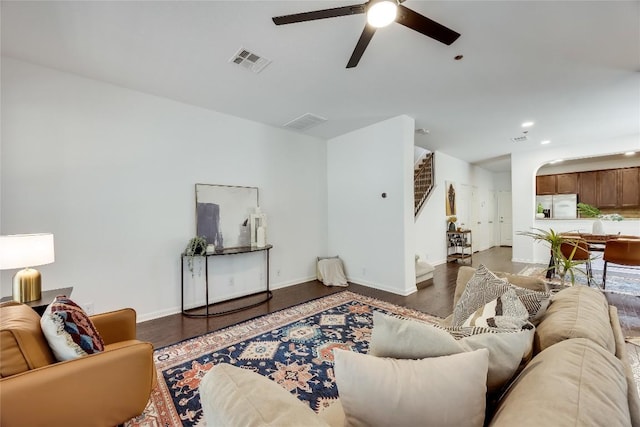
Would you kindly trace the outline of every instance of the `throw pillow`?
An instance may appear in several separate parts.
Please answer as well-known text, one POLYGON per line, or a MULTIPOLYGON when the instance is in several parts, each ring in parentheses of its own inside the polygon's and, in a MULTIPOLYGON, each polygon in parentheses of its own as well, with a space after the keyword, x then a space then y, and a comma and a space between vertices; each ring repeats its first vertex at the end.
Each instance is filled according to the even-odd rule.
POLYGON ((507 281, 499 278, 490 271, 484 265, 480 265, 475 272, 467 284, 453 311, 452 325, 457 326, 461 326, 467 318, 479 308, 485 305, 505 293, 509 288, 507 281))
POLYGON ((472 352, 418 360, 402 360, 376 357, 335 348, 334 353, 336 382, 346 420, 345 426, 405 426, 430 425, 442 427, 483 426, 486 402, 486 379, 488 364, 488 351, 484 349, 472 352))
POLYGON ((529 313, 526 308, 520 300, 513 289, 510 289, 499 297, 479 308, 466 319, 461 326, 477 326, 511 329, 521 329, 528 324, 529 313))
POLYGON ((369 354, 380 357, 389 357, 399 359, 420 359, 455 354, 485 348, 489 351, 489 368, 486 380, 488 391, 493 392, 500 390, 518 371, 522 363, 531 359, 534 329, 516 330, 507 330, 495 328, 466 327, 443 329, 414 320, 396 318, 376 311, 373 314, 373 326, 369 350, 369 354))
POLYGON ((74 302, 65 296, 58 296, 46 309, 40 321, 42 330, 53 353, 58 361, 64 361, 99 352, 104 351, 104 343, 88 315, 74 302))
POLYGON ((516 286, 509 283, 506 279, 502 279, 498 277, 483 265, 480 265, 466 286, 454 309, 451 324, 454 326, 462 326, 471 314, 488 303, 504 294, 508 289, 513 289, 520 300, 526 308, 529 313, 529 321, 536 324, 542 316, 549 305, 551 294, 546 292, 539 292, 516 286))
POLYGON ((326 423, 306 404, 297 399, 297 397, 275 382, 256 372, 224 363, 213 366, 202 378, 199 384, 198 390, 203 413, 206 424, 210 426, 247 426, 252 427, 265 426, 288 426, 329 427, 326 423))

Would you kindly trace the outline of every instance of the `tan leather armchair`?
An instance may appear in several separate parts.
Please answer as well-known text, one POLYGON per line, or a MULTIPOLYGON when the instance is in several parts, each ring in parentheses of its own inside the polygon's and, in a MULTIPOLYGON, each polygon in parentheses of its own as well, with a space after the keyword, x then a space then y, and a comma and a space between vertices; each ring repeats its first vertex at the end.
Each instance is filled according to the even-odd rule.
POLYGON ((136 340, 136 312, 132 309, 124 309, 90 317, 105 342, 105 351, 65 362, 56 361, 40 328, 40 316, 25 304, 11 302, 0 305, 0 424, 4 427, 25 426, 116 426, 142 413, 147 403, 156 380, 152 344, 136 340))

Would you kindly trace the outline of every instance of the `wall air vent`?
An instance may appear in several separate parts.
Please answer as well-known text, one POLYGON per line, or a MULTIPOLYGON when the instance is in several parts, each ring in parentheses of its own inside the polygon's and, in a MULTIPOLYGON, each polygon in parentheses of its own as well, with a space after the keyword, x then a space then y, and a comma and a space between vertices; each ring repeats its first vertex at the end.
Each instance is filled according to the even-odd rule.
POLYGON ((247 50, 241 47, 235 55, 231 57, 229 61, 238 65, 255 73, 261 72, 265 67, 271 63, 271 61, 247 50))
POLYGON ((514 142, 525 142, 529 140, 528 136, 526 135, 522 135, 520 136, 519 136, 511 138, 511 141, 514 142))
POLYGON ((307 113, 303 115, 284 124, 284 127, 300 131, 306 130, 319 124, 327 121, 327 119, 310 113, 307 113))

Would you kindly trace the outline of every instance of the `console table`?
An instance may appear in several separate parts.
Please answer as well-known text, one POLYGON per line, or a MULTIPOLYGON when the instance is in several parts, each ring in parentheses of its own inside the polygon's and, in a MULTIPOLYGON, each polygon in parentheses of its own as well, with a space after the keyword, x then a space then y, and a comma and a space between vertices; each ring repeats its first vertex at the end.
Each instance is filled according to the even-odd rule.
MULTIPOLYGON (((29 306, 41 316, 42 316, 47 307, 53 300, 56 296, 63 295, 69 297, 73 291, 73 287, 66 287, 57 289, 41 291, 41 299, 23 303, 29 306)), ((10 301, 13 300, 11 295, 0 299, 0 302, 10 301)))
POLYGON ((251 308, 259 305, 271 299, 273 295, 269 288, 269 252, 273 245, 267 245, 263 247, 251 247, 251 246, 232 248, 227 248, 210 254, 202 255, 197 255, 205 258, 205 294, 206 304, 202 306, 186 309, 184 306, 184 260, 190 256, 183 253, 180 255, 181 273, 181 306, 182 314, 188 317, 193 317, 200 318, 217 316, 231 313, 251 308), (211 304, 209 302, 209 285, 208 281, 209 275, 209 259, 221 256, 227 256, 248 253, 265 252, 266 278, 266 290, 260 291, 221 301, 211 304), (227 310, 217 311, 211 312, 209 308, 219 304, 254 296, 264 294, 264 298, 257 302, 227 310), (202 310, 204 308, 206 313, 192 313, 196 310, 202 310))

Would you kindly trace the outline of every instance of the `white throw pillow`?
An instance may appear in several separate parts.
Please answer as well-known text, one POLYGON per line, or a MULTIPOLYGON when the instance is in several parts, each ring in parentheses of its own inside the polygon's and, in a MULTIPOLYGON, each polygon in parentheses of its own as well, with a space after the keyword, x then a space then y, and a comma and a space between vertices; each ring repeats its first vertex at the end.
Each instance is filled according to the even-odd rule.
MULTIPOLYGON (((373 317, 373 327, 369 349, 369 354, 380 357, 389 357, 399 359, 421 359, 473 351, 479 349, 486 348, 489 352, 489 366, 487 380, 487 387, 490 392, 498 391, 508 382, 519 369, 522 363, 530 359, 532 352, 534 329, 520 330, 506 330, 491 328, 464 328, 466 333, 483 332, 476 334, 470 334, 461 339, 457 340, 446 330, 418 321, 393 317, 374 310, 373 317)), ((452 331, 457 335, 466 335, 460 331, 452 331)))
POLYGON ((334 349, 336 383, 348 426, 389 427, 437 426, 442 427, 481 427, 484 423, 486 400, 486 379, 488 364, 488 351, 484 349, 467 353, 417 360, 401 360, 377 357, 343 350, 334 349))
POLYGON ((199 391, 204 417, 208 426, 241 426, 245 427, 284 426, 296 427, 301 425, 308 426, 328 427, 328 424, 315 414, 313 410, 275 382, 255 372, 228 364, 224 363, 215 366, 204 375, 199 385, 199 391))

